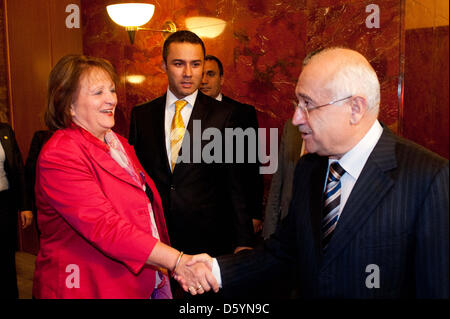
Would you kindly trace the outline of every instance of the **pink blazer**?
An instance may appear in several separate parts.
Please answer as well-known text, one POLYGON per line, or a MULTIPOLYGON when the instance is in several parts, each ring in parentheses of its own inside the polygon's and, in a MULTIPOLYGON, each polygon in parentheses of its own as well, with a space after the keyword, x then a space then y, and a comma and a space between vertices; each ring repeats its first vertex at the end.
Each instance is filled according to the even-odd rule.
MULTIPOLYGON (((145 193, 133 180, 126 171, 113 160, 109 154, 107 146, 82 128, 73 125, 69 128, 57 131, 42 149, 37 165, 36 192, 38 226, 41 232, 40 243, 40 250, 37 257, 34 277, 33 294, 35 298, 150 298, 155 285, 155 270, 144 264, 158 240, 152 236, 148 206, 149 200, 145 193)), ((153 182, 144 171, 139 162, 133 149, 124 138, 118 136, 126 152, 137 168, 145 174, 145 178, 154 195, 153 209, 161 241, 169 245, 168 236, 162 208, 161 199, 153 182)))

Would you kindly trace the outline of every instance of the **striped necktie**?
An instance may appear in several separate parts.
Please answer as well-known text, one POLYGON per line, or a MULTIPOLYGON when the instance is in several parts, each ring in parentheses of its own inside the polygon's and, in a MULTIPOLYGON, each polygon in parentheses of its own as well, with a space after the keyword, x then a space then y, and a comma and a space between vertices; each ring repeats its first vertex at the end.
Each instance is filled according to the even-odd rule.
POLYGON ((322 246, 324 250, 325 250, 332 236, 334 230, 337 224, 339 217, 339 212, 341 189, 341 185, 340 178, 345 174, 345 170, 340 166, 338 162, 335 162, 330 165, 326 188, 324 196, 324 200, 323 217, 321 226, 322 240, 322 246))
POLYGON ((175 101, 175 113, 171 125, 170 143, 171 151, 171 167, 173 172, 176 163, 179 151, 180 150, 185 131, 185 127, 181 113, 181 110, 187 105, 187 101, 181 100, 175 101))

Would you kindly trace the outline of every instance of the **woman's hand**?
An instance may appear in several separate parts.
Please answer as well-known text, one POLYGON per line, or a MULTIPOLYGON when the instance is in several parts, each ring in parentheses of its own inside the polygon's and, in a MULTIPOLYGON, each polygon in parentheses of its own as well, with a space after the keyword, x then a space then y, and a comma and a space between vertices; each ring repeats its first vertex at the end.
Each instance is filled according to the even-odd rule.
POLYGON ((175 272, 174 277, 180 284, 184 291, 191 293, 192 295, 201 294, 212 289, 216 292, 219 290, 218 284, 211 271, 212 269, 212 258, 206 254, 200 254, 198 255, 183 255, 175 272))

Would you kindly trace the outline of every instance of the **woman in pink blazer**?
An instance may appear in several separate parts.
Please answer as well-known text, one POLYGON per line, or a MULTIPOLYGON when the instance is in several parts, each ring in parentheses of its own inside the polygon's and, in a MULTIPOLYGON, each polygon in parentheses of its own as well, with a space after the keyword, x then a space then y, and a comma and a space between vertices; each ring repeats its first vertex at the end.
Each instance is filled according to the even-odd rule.
POLYGON ((116 76, 112 65, 106 60, 78 55, 70 55, 61 59, 50 73, 48 102, 45 118, 47 126, 56 131, 41 151, 38 162, 35 188, 39 228, 41 232, 40 249, 36 261, 33 290, 34 298, 172 298, 168 275, 170 269, 178 278, 187 282, 191 293, 202 293, 211 289, 218 289, 205 264, 186 265, 192 257, 170 247, 160 197, 153 182, 142 168, 133 149, 126 140, 111 130, 114 125, 114 113, 117 102, 115 87, 116 76))

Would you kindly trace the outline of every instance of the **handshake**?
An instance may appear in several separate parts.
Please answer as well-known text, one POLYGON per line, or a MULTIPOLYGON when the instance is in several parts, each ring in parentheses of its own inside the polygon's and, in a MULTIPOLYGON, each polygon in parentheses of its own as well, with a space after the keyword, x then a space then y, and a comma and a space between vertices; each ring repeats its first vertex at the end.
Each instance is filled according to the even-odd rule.
POLYGON ((217 281, 212 273, 213 259, 207 253, 195 255, 184 255, 182 251, 178 257, 176 264, 172 272, 173 278, 178 281, 178 282, 185 292, 189 292, 191 295, 202 294, 212 289, 214 292, 218 292, 219 288, 217 281))

